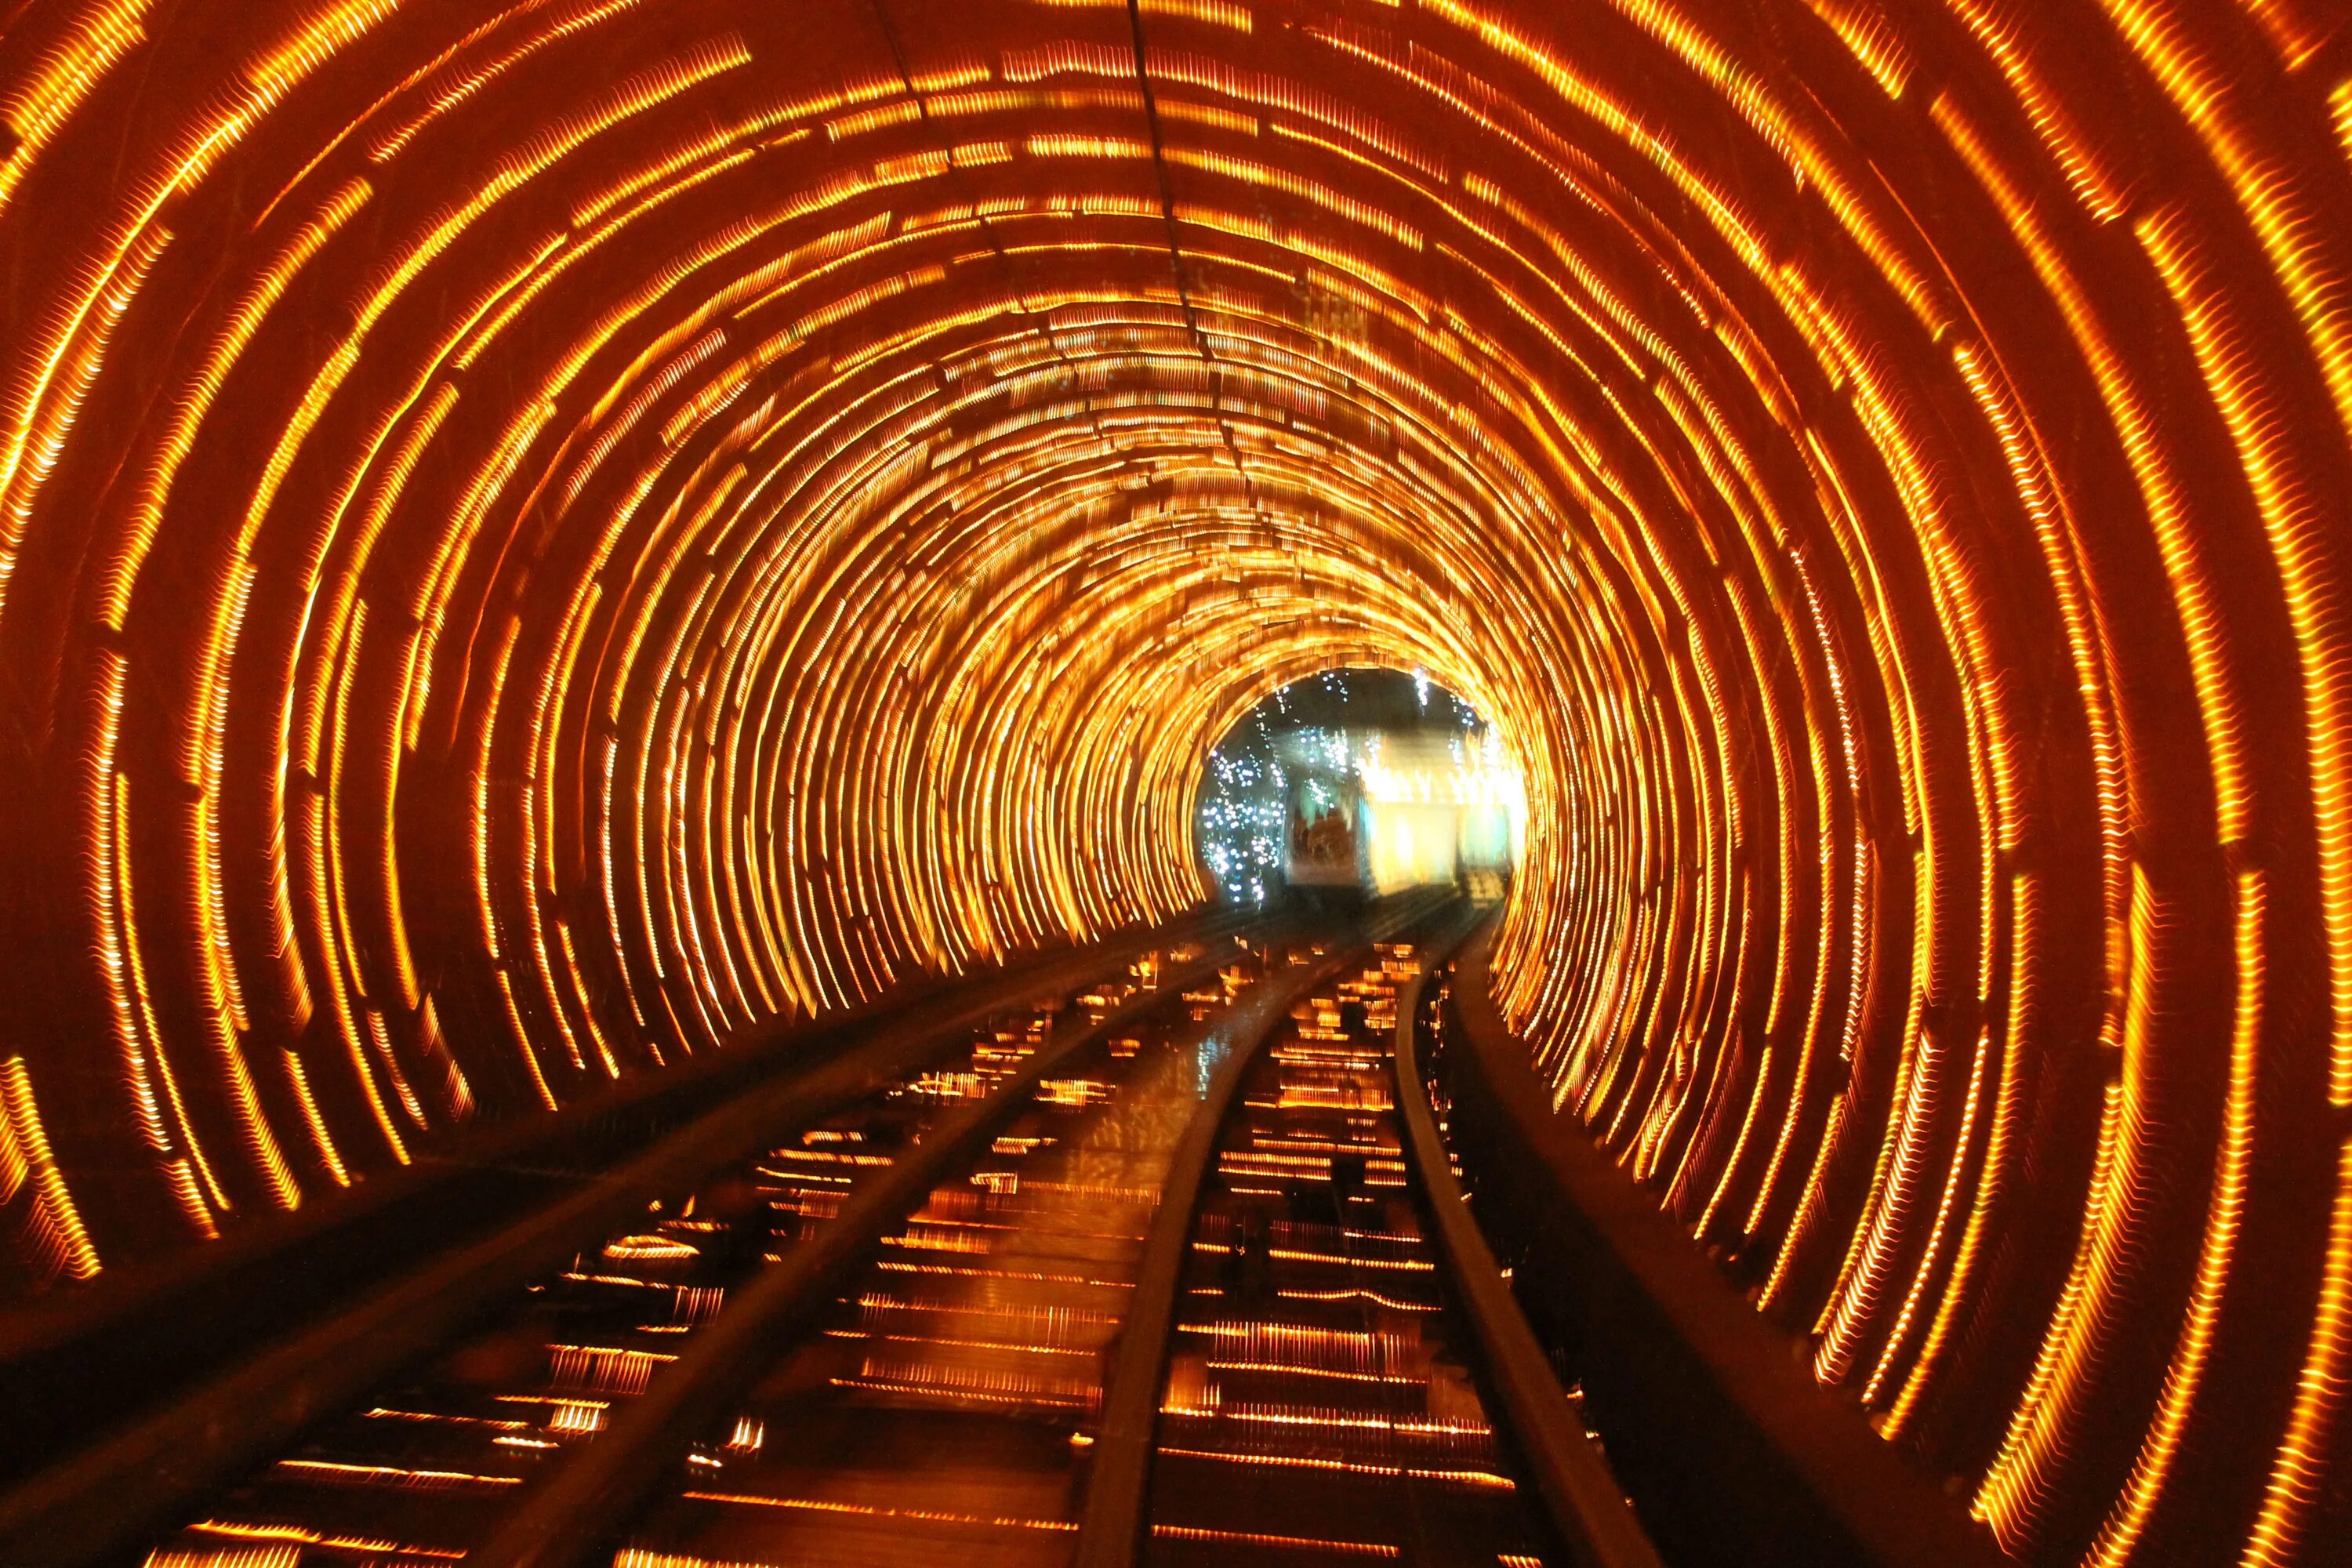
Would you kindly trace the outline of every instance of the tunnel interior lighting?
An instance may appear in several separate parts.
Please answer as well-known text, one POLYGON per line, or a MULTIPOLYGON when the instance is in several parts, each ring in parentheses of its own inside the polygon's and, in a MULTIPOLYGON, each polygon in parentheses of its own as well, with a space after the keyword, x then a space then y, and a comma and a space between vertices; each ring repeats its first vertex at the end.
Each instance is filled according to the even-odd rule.
MULTIPOLYGON (((1241 875, 1204 857, 1196 792, 1213 745, 1272 693, 1335 669, 1413 671, 1493 720, 1521 781, 1525 837, 1493 957, 1496 1000, 1572 1116, 1877 1425, 1961 1489, 2003 1544, 2034 1563, 2321 1564, 2352 1525, 2352 89, 2341 8, 2315 0, 28 0, 0 27, 0 1268, 13 1295, 63 1288, 319 1203, 492 1118, 536 1114, 899 984, 1181 912, 1241 875)), ((1426 779, 1429 795, 1500 788, 1486 757, 1426 779)))

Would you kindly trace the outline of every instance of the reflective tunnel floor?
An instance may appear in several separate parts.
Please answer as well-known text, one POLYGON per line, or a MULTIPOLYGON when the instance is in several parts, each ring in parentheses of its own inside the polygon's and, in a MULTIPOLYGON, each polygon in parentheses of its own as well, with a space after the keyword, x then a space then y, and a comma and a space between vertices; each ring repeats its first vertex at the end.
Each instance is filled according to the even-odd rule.
MULTIPOLYGON (((851 1184, 887 1166, 951 1109, 982 1095, 1041 1046, 1063 1008, 1058 1004, 997 1015, 933 1068, 897 1081, 847 1110, 792 1134, 667 1204, 531 1290, 505 1315, 368 1405, 319 1426, 296 1450, 262 1468, 150 1553, 147 1568, 294 1568, 294 1564, 376 1568, 454 1562, 489 1533, 548 1458, 604 1431, 720 1311, 730 1291, 832 1220, 851 1184)), ((716 1468, 761 1445, 761 1425, 751 1420, 694 1455, 698 1468, 716 1468)), ((1097 1016, 1133 992, 1168 954, 1141 960, 1125 979, 1076 998, 1074 1005, 1097 1016)), ((1031 1121, 1055 1128, 1094 1091, 1048 1080, 1047 1094, 1072 1097, 1030 1111, 1031 1121)), ((892 1249, 918 1257, 946 1219, 921 1222, 892 1249)))
POLYGON ((1294 1026, 1254 1068, 1202 1204, 1160 1415, 1149 1561, 1159 1568, 1301 1565, 1361 1559, 1517 1568, 1542 1562, 1542 1528, 1519 1493, 1467 1364, 1468 1331, 1446 1305, 1404 1164, 1391 1064, 1396 988, 1411 972, 1408 952, 1391 950, 1384 969, 1294 1012, 1294 1026))
MULTIPOLYGON (((1540 1542, 1477 1392, 1419 1218, 1392 1102, 1390 1039, 1412 949, 1396 943, 1316 987, 1266 1034, 1233 1005, 1258 974, 1319 962, 1314 947, 1279 948, 1225 968, 1037 1084, 977 1159, 955 1165, 803 1334, 781 1337, 744 1369, 743 1393, 606 1551, 617 1568, 867 1568, 940 1563, 1005 1568, 1068 1563, 1076 1547, 1104 1393, 1174 1153, 1229 1054, 1259 1039, 1192 1227, 1158 1428, 1147 1558, 1156 1564, 1283 1564, 1365 1558, 1511 1568, 1539 1562, 1540 1542)), ((1115 986, 993 1020, 948 1060, 769 1146, 584 1254, 458 1348, 311 1435, 156 1547, 148 1568, 352 1568, 454 1562, 494 1533, 551 1459, 609 1429, 752 1277, 834 1224, 847 1194, 894 1164, 1035 1053, 1075 1015, 1096 1021, 1156 973, 1148 959, 1115 986)))
MULTIPOLYGON (((1073 1552, 1088 1446, 1105 1375, 1172 1153, 1229 1042, 1218 1017, 1204 1024, 1172 1020, 1118 1042, 1093 1076, 1053 1082, 970 1174, 938 1187, 819 1335, 787 1356, 754 1390, 740 1426, 765 1436, 752 1452, 713 1457, 707 1479, 642 1522, 618 1561, 629 1568, 697 1568, 703 1564, 1061 1564, 1073 1552)), ((1216 999, 1196 996, 1195 1015, 1218 1013, 1216 999)))

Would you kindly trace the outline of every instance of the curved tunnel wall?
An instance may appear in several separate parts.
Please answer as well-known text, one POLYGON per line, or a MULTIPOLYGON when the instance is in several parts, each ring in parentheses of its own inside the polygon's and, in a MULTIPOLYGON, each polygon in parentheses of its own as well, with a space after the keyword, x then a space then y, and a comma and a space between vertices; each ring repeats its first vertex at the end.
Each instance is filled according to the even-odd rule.
POLYGON ((1417 664, 1498 718, 1528 773, 1532 827, 1496 973, 1560 1099, 1897 1439, 1965 1482, 2004 1545, 2043 1563, 2318 1563, 2345 1530, 2352 1286, 2352 892, 2342 553, 2352 384, 2347 32, 2321 0, 1612 0, 1612 4, 609 0, 28 0, 0 32, 0 740, 6 773, 0 1236, 20 1282, 86 1276, 331 1194, 475 1115, 541 1107, 921 972, 1180 910, 1203 895, 1187 806, 1206 747, 1264 692, 1334 663, 1417 664))

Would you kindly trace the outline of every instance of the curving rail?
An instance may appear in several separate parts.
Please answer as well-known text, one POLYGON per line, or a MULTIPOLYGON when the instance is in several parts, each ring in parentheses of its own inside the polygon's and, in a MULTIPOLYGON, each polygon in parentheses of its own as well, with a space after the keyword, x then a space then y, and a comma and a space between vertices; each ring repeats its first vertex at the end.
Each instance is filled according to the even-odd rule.
POLYGON ((1435 1564, 1572 1563, 1582 1568, 1653 1568, 1658 1559, 1589 1445, 1579 1456, 1577 1506, 1559 1507, 1559 1417, 1570 1409, 1542 1357, 1491 1333, 1492 1299, 1508 1292, 1490 1254, 1446 1235, 1447 1221, 1468 1222, 1456 1191, 1432 1191, 1425 1179, 1444 1159, 1416 1144, 1405 1080, 1421 976, 1475 923, 1455 910, 1423 928, 1424 942, 1389 946, 1375 969, 1318 1001, 1286 1037, 1230 1056, 1211 1085, 1172 1169, 1106 1395, 1075 1561, 1080 1568, 1402 1560, 1435 1564))
POLYGON ((107 1509, 85 1506, 6 1515, 0 1563, 145 1562, 152 1568, 380 1564, 690 1568, 744 1563, 929 1563, 966 1556, 1014 1564, 1293 1563, 1333 1557, 1645 1568, 1655 1562, 1632 1523, 1554 1508, 1549 1436, 1511 1388, 1525 1370, 1496 1352, 1475 1305, 1503 1289, 1491 1260, 1453 1240, 1415 1134, 1410 1028, 1421 970, 1468 927, 1461 905, 1425 898, 1392 902, 1342 928, 1201 935, 1109 964, 1062 994, 897 1040, 896 1075, 874 1076, 888 1029, 798 1085, 720 1110, 730 1157, 708 1116, 639 1156, 597 1234, 517 1286, 530 1247, 476 1240, 326 1328, 345 1347, 420 1302, 417 1283, 481 1272, 471 1309, 408 1332, 397 1363, 373 1362, 275 1410, 107 1509), (638 1184, 665 1158, 671 1185, 651 1201, 638 1184), (1201 1515, 1203 1473, 1220 1478, 1218 1518, 1201 1515), (692 1132, 704 1153, 689 1171, 674 1145, 692 1132))
MULTIPOLYGON (((115 1559, 215 1490, 410 1365, 470 1333, 612 1237, 643 1229, 647 1207, 709 1185, 776 1127, 807 1124, 950 1068, 955 1048, 1022 1022, 1035 996, 1105 995, 1139 969, 1159 981, 1135 1005, 1213 975, 1246 927, 1220 920, 1181 922, 1150 940, 1120 942, 992 976, 786 1041, 772 1041, 646 1093, 474 1150, 475 1164, 444 1161, 355 1208, 339 1235, 305 1232, 222 1263, 228 1279, 209 1288, 172 1277, 71 1335, 43 1321, 13 1329, 8 1373, 12 1392, 74 1382, 104 1390, 112 1363, 127 1360, 171 1394, 150 1408, 112 1407, 113 1424, 84 1447, 64 1446, 0 1497, 0 1562, 45 1567, 115 1559), (219 1352, 205 1307, 213 1293, 233 1303, 215 1310, 279 1331, 249 1358, 228 1357, 169 1381, 172 1332, 175 1313, 203 1329, 184 1336, 219 1352), (273 1310, 273 1292, 299 1296, 310 1270, 350 1277, 348 1299, 304 1321, 273 1310), (351 1256, 427 1248, 436 1230, 441 1246, 404 1269, 403 1259, 351 1256), (1170 952, 1192 953, 1190 963, 1162 966, 1170 952)), ((110 1402, 92 1397, 94 1422, 110 1402)))
POLYGON ((145 1562, 149 1568, 467 1563, 476 1568, 708 1568, 738 1563, 992 1562, 1118 1568, 1357 1559, 1654 1568, 1657 1560, 1579 1428, 1529 1338, 1495 1330, 1507 1290, 1462 1206, 1420 1086, 1412 1036, 1423 975, 1475 922, 1464 905, 1424 895, 1331 928, 1189 929, 1148 952, 1092 953, 1086 979, 1008 1007, 1000 984, 875 1032, 829 1062, 698 1116, 582 1190, 478 1237, 0 1498, 0 1563, 145 1562))
POLYGON ((1488 1384, 1498 1398, 1519 1445, 1521 1461, 1560 1539, 1570 1543, 1577 1568, 1659 1568, 1658 1553, 1634 1518, 1601 1452, 1588 1435, 1579 1406, 1570 1399, 1472 1215, 1432 1098, 1417 1040, 1425 982, 1470 932, 1465 926, 1451 933, 1399 992, 1392 1062, 1408 1163, 1422 1186, 1439 1251, 1482 1351, 1488 1384))

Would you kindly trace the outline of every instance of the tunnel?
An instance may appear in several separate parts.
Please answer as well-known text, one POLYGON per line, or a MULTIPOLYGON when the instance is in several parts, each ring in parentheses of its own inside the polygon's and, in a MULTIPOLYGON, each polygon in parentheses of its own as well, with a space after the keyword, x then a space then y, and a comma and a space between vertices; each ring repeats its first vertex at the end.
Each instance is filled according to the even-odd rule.
MULTIPOLYGON (((1519 1311, 1665 1561, 2318 1568, 2352 1560, 2352 15, 2326 0, 12 0, 0 9, 0 1330, 14 1371, 4 1488, 86 1510, 102 1489, 54 1468, 194 1405, 205 1388, 534 1204, 559 1131, 602 1170, 692 1113, 719 1115, 914 1010, 1156 941, 1141 985, 1249 927, 1204 858, 1199 796, 1211 750, 1277 691, 1332 670, 1418 675, 1488 723, 1525 803, 1517 860, 1457 952, 1395 910, 1292 912, 1253 996, 1319 975, 1299 1038, 1421 1030, 1458 1173, 1519 1311)), ((238 1564, 449 1560, 282 1532, 158 1546, 235 1468, 229 1458, 92 1561, 238 1564)), ((0 1562, 84 1561, 18 1526, 0 1492, 0 1562)), ((1501 1562, 1628 1562, 1547 1539, 1501 1562)), ((598 1562, 718 1563, 636 1543, 598 1562)))

